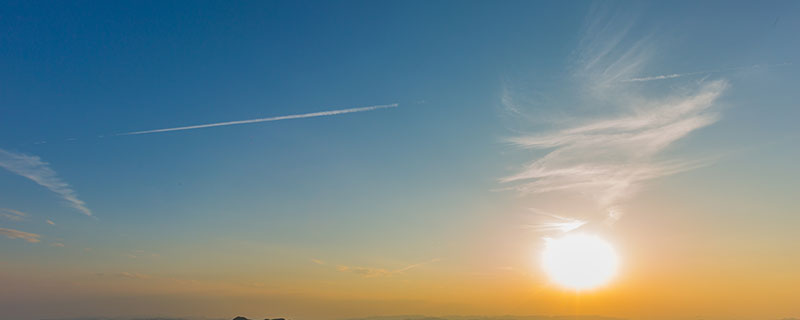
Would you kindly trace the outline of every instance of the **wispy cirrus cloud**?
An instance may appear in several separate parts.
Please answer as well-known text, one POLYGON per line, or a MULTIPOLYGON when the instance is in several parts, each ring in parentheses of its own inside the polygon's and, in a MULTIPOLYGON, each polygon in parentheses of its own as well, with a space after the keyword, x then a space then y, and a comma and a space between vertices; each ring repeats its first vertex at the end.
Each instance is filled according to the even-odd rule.
POLYGON ((673 143, 694 131, 717 121, 718 115, 709 109, 728 85, 723 81, 714 81, 704 85, 692 94, 655 102, 655 106, 640 114, 592 121, 576 126, 542 134, 510 138, 511 143, 524 148, 551 149, 546 155, 533 161, 517 174, 503 178, 502 182, 522 182, 513 188, 526 193, 540 193, 553 191, 574 190, 596 195, 602 205, 611 205, 632 191, 639 182, 680 172, 705 164, 700 160, 658 160, 654 157, 673 143))
POLYGON ((546 218, 545 221, 523 226, 524 227, 543 232, 551 232, 555 231, 564 232, 568 232, 580 228, 588 222, 583 220, 550 213, 534 208, 530 208, 529 210, 538 215, 546 218))
POLYGON ((17 230, 4 228, 0 228, 0 234, 5 236, 11 239, 21 239, 28 242, 33 243, 37 243, 41 241, 40 238, 41 236, 37 234, 25 232, 17 230))
POLYGON ((340 265, 335 268, 341 272, 350 272, 367 278, 376 277, 388 276, 394 273, 393 271, 386 269, 381 268, 363 267, 359 267, 357 266, 355 267, 340 265))
POLYGON ((112 273, 108 274, 104 273, 95 273, 95 276, 100 277, 105 277, 109 276, 119 278, 125 279, 142 280, 146 280, 152 278, 150 275, 132 272, 119 272, 115 273, 112 273))
POLYGON ((137 273, 125 272, 121 272, 119 273, 114 274, 114 276, 121 278, 131 279, 140 280, 144 280, 152 278, 149 275, 137 273))
MULTIPOLYGON (((513 184, 510 188, 525 194, 536 194, 558 192, 591 196, 607 218, 617 219, 621 214, 617 207, 625 199, 633 195, 645 181, 692 169, 710 163, 708 158, 676 158, 665 155, 668 148, 697 130, 712 124, 719 120, 718 100, 729 86, 726 80, 698 81, 684 83, 682 88, 655 95, 630 83, 648 62, 657 46, 651 37, 635 37, 630 34, 634 24, 615 15, 611 18, 602 15, 588 23, 585 37, 576 51, 573 74, 575 94, 581 96, 586 105, 575 109, 569 118, 548 123, 548 129, 507 139, 510 143, 521 148, 542 150, 544 154, 527 163, 516 173, 500 179, 502 183, 513 184)), ((560 215, 550 214, 556 220, 538 225, 538 229, 569 231, 581 226, 587 222, 560 215)), ((502 102, 517 111, 520 107, 512 98, 505 95, 502 102)), ((663 78, 676 78, 683 75, 664 75, 663 78)))
POLYGON ((57 194, 70 206, 88 216, 92 216, 92 212, 87 207, 85 203, 79 199, 76 193, 69 184, 61 180, 48 163, 43 161, 37 156, 11 152, 0 149, 0 167, 31 180, 57 194))
MULTIPOLYGON (((369 267, 338 265, 336 265, 335 269, 340 272, 347 272, 356 274, 366 278, 381 277, 399 275, 416 268, 442 260, 438 258, 427 261, 413 264, 397 269, 390 269, 369 267)), ((325 262, 318 259, 311 259, 312 262, 319 265, 329 265, 325 262)))
POLYGON ((19 211, 11 209, 4 208, 0 208, 0 217, 13 221, 21 221, 25 219, 28 215, 26 213, 19 211))
POLYGON ((159 133, 167 132, 199 129, 224 126, 248 124, 274 121, 296 119, 317 117, 338 115, 351 113, 371 111, 381 109, 397 107, 400 104, 394 103, 396 104, 381 105, 377 105, 365 107, 354 108, 334 110, 318 112, 298 114, 272 117, 233 121, 221 122, 197 125, 148 130, 123 133, 117 135, 135 135, 159 133))

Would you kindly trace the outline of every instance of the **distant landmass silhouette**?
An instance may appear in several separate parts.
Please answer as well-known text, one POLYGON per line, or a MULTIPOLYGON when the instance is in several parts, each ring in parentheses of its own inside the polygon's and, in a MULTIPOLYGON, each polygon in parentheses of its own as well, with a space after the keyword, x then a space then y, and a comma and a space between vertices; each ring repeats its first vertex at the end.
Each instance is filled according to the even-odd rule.
MULTIPOLYGON (((530 315, 526 316, 515 316, 511 315, 499 316, 441 316, 437 317, 421 315, 397 315, 393 316, 377 316, 356 318, 342 319, 343 320, 627 320, 623 318, 619 318, 591 315, 555 316, 530 315)), ((207 318, 185 317, 76 317, 69 318, 52 318, 48 320, 223 320, 232 318, 207 318)), ((287 320, 284 318, 249 318, 242 316, 237 316, 232 320, 287 320)), ((800 319, 789 318, 784 320, 800 320, 800 319)))
POLYGON ((399 315, 397 316, 379 316, 344 319, 347 320, 627 320, 623 318, 608 317, 596 315, 577 315, 555 316, 532 315, 522 316, 507 315, 499 316, 447 316, 435 317, 420 315, 399 315))
MULTIPOLYGON (((394 316, 376 316, 356 318, 340 319, 343 320, 628 320, 624 318, 611 317, 595 315, 573 315, 551 316, 536 315, 516 316, 512 315, 494 316, 460 316, 456 315, 435 317, 422 315, 396 315, 394 316)), ((51 318, 42 320, 225 320, 231 318, 212 318, 182 317, 76 317, 68 318, 51 318)), ((237 316, 232 320, 261 320, 262 318, 257 318, 250 319, 243 316, 237 316)), ((262 320, 287 320, 284 318, 264 318, 262 320)), ((774 320, 800 320, 800 318, 791 318, 776 319, 774 320)))
MULTIPOLYGON (((606 317, 594 315, 555 316, 539 316, 537 315, 529 316, 455 316, 433 317, 420 315, 401 315, 397 316, 378 316, 358 318, 343 319, 346 320, 627 320, 622 318, 606 317)), ((255 319, 250 319, 242 316, 238 316, 232 319, 235 320, 257 320, 255 319)), ((263 320, 287 320, 284 318, 266 318, 263 320)))
MULTIPOLYGON (((606 317, 594 315, 557 316, 501 316, 456 316, 434 317, 419 315, 400 315, 398 316, 380 316, 345 319, 346 320, 627 320, 620 318, 606 317)), ((235 320, 257 320, 255 319, 250 319, 242 316, 238 316, 232 319, 235 320)), ((266 318, 263 320, 287 320, 284 318, 266 318)))

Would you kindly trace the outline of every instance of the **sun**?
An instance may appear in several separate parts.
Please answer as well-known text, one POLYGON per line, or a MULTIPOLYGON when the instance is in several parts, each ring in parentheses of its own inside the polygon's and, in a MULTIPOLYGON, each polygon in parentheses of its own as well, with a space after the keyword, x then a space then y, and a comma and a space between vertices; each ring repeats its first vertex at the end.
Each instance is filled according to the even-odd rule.
POLYGON ((556 239, 546 238, 546 246, 542 255, 542 267, 552 281, 566 288, 577 290, 585 290, 595 288, 607 283, 615 276, 619 263, 617 255, 613 247, 606 241, 596 236, 583 234, 573 234, 556 239))

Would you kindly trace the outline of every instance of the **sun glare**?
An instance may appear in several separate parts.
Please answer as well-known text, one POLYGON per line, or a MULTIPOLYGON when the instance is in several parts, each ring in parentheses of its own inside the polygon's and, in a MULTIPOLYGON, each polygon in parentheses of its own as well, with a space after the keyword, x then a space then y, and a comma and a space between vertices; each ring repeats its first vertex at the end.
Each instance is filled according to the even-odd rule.
POLYGON ((556 239, 546 239, 546 246, 542 256, 542 266, 552 281, 567 288, 578 290, 592 289, 608 282, 616 273, 618 265, 618 258, 612 246, 604 240, 596 236, 581 234, 575 234, 556 239))

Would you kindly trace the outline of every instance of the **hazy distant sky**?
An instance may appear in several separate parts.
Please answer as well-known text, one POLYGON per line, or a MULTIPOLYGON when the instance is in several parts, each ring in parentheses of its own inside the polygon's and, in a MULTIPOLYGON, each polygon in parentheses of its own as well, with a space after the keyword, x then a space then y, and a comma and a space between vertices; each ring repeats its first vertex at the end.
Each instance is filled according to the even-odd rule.
POLYGON ((776 319, 800 316, 800 206, 797 201, 800 182, 800 79, 800 3, 792 1, 742 2, 431 1, 263 2, 180 1, 34 2, 0 3, 0 319, 143 315, 323 319, 401 314, 594 314, 635 319, 776 319), (606 287, 578 294, 553 286, 540 271, 538 257, 544 238, 577 226, 602 234, 616 247, 623 261, 619 276, 606 287), (273 121, 131 135, 125 133, 286 116, 273 121))

